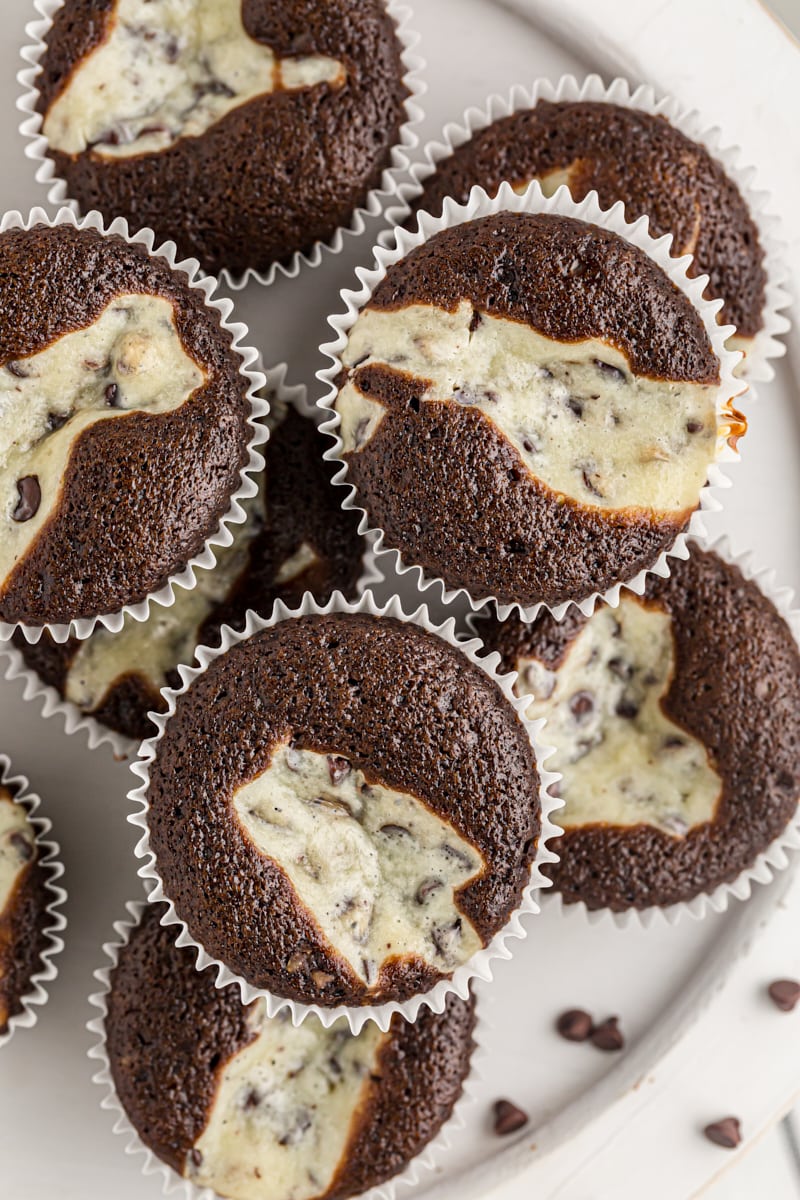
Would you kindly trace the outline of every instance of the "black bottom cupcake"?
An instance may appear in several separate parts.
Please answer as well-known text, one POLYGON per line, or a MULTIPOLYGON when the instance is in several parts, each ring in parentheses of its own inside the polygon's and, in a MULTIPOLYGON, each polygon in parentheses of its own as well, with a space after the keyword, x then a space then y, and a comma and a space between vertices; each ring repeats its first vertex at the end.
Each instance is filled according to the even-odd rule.
POLYGON ((43 930, 47 905, 51 900, 46 887, 47 873, 39 861, 36 832, 23 805, 17 803, 8 787, 0 784, 0 1037, 8 1031, 10 1019, 22 1011, 24 997, 29 990, 32 976, 39 970, 47 939, 43 930))
POLYGON ((452 1113, 468 1073, 473 1045, 474 1001, 450 997, 443 1014, 423 1013, 413 1025, 396 1016, 385 1034, 371 1022, 356 1036, 341 1022, 326 1030, 313 1016, 295 1028, 290 1021, 266 1017, 261 1001, 243 1006, 238 987, 216 988, 211 973, 196 971, 191 950, 175 948, 171 931, 158 924, 162 909, 146 909, 111 973, 105 1028, 111 1073, 118 1097, 142 1142, 183 1177, 233 1200, 345 1200, 395 1176, 434 1138, 452 1113))
POLYGON ((546 739, 558 749, 547 765, 564 773, 560 788, 566 806, 555 816, 566 832, 559 842, 560 861, 547 870, 566 901, 615 910, 672 905, 736 880, 783 831, 796 814, 800 785, 800 652, 787 624, 758 586, 720 556, 694 548, 688 561, 674 562, 669 580, 651 579, 642 598, 625 593, 617 609, 602 605, 589 619, 573 614, 560 623, 545 615, 528 626, 517 620, 480 623, 479 631, 489 647, 499 651, 506 669, 519 671, 517 691, 533 697, 528 715, 547 718, 546 739))

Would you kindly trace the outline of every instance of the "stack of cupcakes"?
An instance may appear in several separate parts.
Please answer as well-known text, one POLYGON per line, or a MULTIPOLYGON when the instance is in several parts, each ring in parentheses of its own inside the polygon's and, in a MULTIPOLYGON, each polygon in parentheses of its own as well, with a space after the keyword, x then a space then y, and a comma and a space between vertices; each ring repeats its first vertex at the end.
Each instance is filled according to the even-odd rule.
MULTIPOLYGON (((404 11, 391 0, 238 4, 238 0, 37 0, 43 20, 31 27, 23 127, 59 214, 8 215, 0 225, 2 541, 0 627, 10 671, 73 729, 137 757, 132 801, 147 902, 132 905, 98 975, 97 1078, 144 1167, 238 1200, 342 1200, 436 1161, 474 1067, 477 980, 489 981, 547 888, 594 913, 699 915, 771 876, 799 841, 800 631, 782 596, 722 547, 704 548, 702 519, 747 427, 736 398, 768 372, 784 324, 771 233, 732 160, 676 103, 590 78, 495 98, 410 165, 421 89, 404 11), (236 285, 317 264, 385 207, 389 227, 332 325, 318 406, 279 367, 264 372, 209 271, 236 285), (466 599, 472 628, 376 601, 369 586, 407 573, 445 604, 466 599)), ((0 950, 0 1028, 23 1009, 47 935, 44 870, 21 798, 3 784, 0 798, 0 950)))

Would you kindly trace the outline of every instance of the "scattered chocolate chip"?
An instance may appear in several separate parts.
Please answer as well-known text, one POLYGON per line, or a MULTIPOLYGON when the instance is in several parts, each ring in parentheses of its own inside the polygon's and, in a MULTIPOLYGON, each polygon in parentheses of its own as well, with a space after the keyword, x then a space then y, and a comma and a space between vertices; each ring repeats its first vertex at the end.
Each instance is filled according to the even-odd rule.
POLYGON ((165 55, 167 62, 174 63, 177 61, 179 54, 179 47, 177 39, 173 38, 170 38, 165 47, 165 55))
POLYGON ((599 370, 608 377, 620 381, 624 381, 626 377, 624 371, 611 364, 595 358, 594 363, 598 370, 599 370))
POLYGON ((583 1010, 577 1009, 571 1009, 562 1013, 556 1020, 556 1030, 564 1038, 569 1041, 580 1042, 586 1041, 591 1035, 594 1027, 591 1016, 583 1010))
POLYGON ((671 735, 664 739, 662 744, 664 749, 675 749, 683 747, 686 744, 684 739, 675 735, 671 735))
POLYGON ((604 1051, 614 1051, 621 1050, 624 1046, 624 1037, 618 1026, 618 1017, 611 1017, 595 1027, 590 1035, 592 1044, 597 1048, 604 1051))
POLYGON ((217 79, 213 79, 203 83, 195 85, 194 90, 195 96, 200 99, 207 95, 212 95, 230 98, 235 97, 235 92, 226 84, 222 81, 217 79))
POLYGON ((686 429, 688 433, 693 434, 699 432, 703 429, 703 423, 696 420, 689 420, 686 424, 686 429))
POLYGON ((258 1107, 261 1098, 259 1093, 254 1089, 250 1089, 245 1098, 243 1104, 244 1109, 246 1110, 258 1107))
POLYGON ((29 371, 22 363, 15 361, 11 361, 6 364, 7 370, 13 375, 18 378, 25 378, 29 376, 29 371))
POLYGON ((525 1126, 529 1120, 528 1115, 521 1109, 508 1100, 500 1099, 495 1102, 493 1107, 494 1119, 494 1131, 497 1136, 505 1136, 517 1131, 525 1126))
POLYGON ((612 674, 623 681, 628 681, 634 673, 634 666, 617 655, 608 661, 608 667, 612 674))
POLYGON ((574 693, 570 700, 569 707, 573 716, 579 721, 591 714, 594 709, 594 697, 590 692, 583 690, 574 693))
POLYGON ((538 452, 538 448, 534 442, 529 438, 522 438, 522 444, 525 451, 533 454, 538 452))
POLYGON ((47 419, 47 427, 50 432, 54 432, 61 428, 68 421, 71 414, 67 413, 63 413, 49 412, 47 419))
POLYGON ((410 831, 407 828, 397 824, 388 823, 379 827, 379 832, 392 837, 411 837, 410 831))
POLYGON ((167 127, 162 124, 156 124, 145 127, 141 130, 139 134, 140 137, 144 137, 150 135, 154 135, 166 133, 168 132, 167 127))
POLYGON ((314 985, 321 990, 325 989, 329 984, 333 982, 335 977, 330 973, 319 970, 314 970, 311 975, 314 985))
POLYGON ((419 886, 415 895, 415 899, 418 904, 423 904, 429 896, 444 886, 443 881, 435 878, 430 878, 423 881, 419 886))
POLYGON ((199 1167, 203 1161, 203 1154, 194 1146, 189 1152, 189 1157, 192 1163, 195 1167, 199 1167))
POLYGON ((110 383, 105 389, 104 393, 106 405, 110 407, 117 407, 119 398, 119 386, 115 383, 110 383))
POLYGON ((314 806, 321 807, 338 814, 352 817, 353 814, 350 805, 345 801, 332 797, 319 795, 313 798, 311 802, 314 806))
POLYGON ((717 1145, 730 1149, 735 1148, 742 1142, 740 1123, 737 1117, 726 1117, 705 1127, 703 1131, 707 1139, 717 1145))
POLYGON ((623 696, 618 703, 615 710, 617 715, 624 719, 633 719, 638 715, 640 710, 638 704, 629 698, 623 696))
POLYGON ((472 315, 469 325, 469 332, 473 334, 482 322, 482 318, 480 313, 474 309, 472 315))
POLYGON ((455 847, 447 843, 443 843, 440 847, 441 852, 447 856, 454 859, 459 862, 464 866, 468 868, 472 868, 474 864, 467 854, 455 847))
POLYGON ((328 1060, 328 1065, 329 1069, 334 1076, 339 1077, 343 1076, 343 1069, 340 1060, 334 1056, 328 1060))
POLYGON ((573 397, 568 397, 566 401, 567 406, 574 415, 579 418, 583 416, 583 405, 580 401, 573 397))
POLYGON ((597 487, 588 471, 585 468, 582 472, 582 477, 584 485, 589 492, 599 498, 603 497, 602 491, 597 487))
POLYGON ((34 856, 34 847, 20 832, 16 831, 9 837, 9 844, 16 850, 19 857, 23 862, 29 862, 34 856))
POLYGON ((783 1012, 789 1012, 793 1010, 800 1000, 800 984, 797 980, 781 979, 771 983, 768 988, 768 994, 775 1005, 783 1012))
POLYGON ((312 1117, 308 1110, 303 1109, 299 1111, 294 1125, 279 1140, 280 1145, 288 1146, 297 1144, 312 1124, 312 1117))
POLYGON ((328 770, 332 785, 337 785, 343 781, 349 774, 351 770, 351 765, 348 759, 341 756, 327 755, 327 762, 328 770))
POLYGON ((38 510, 41 502, 41 490, 38 477, 33 475, 20 478, 17 482, 17 487, 19 498, 17 505, 12 514, 12 519, 17 522, 24 522, 34 517, 38 510))

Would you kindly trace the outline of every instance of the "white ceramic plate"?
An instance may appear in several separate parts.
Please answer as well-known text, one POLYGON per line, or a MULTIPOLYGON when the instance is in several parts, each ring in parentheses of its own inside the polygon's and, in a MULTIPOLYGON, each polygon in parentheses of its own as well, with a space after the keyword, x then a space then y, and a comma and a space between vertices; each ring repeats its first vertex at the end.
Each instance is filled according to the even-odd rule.
MULTIPOLYGON (((705 1123, 731 1112, 740 1116, 750 1142, 796 1099, 800 1081, 798 1018, 781 1015, 764 999, 763 986, 776 976, 800 975, 800 886, 795 869, 721 917, 648 932, 589 926, 576 914, 531 919, 529 935, 483 997, 492 1032, 483 1093, 433 1186, 437 1194, 467 1200, 500 1186, 504 1198, 534 1195, 561 1200, 678 1200, 693 1195, 739 1155, 713 1148, 698 1132, 705 1123), (620 1017, 628 1048, 618 1057, 564 1042, 551 1032, 554 1015, 571 1005, 620 1017), (530 1129, 512 1146, 493 1137, 488 1120, 490 1102, 504 1094, 531 1113, 530 1129)), ((0 1189, 3 1200, 146 1200, 161 1193, 156 1180, 141 1178, 135 1161, 125 1157, 90 1079, 87 997, 103 943, 127 900, 141 895, 132 853, 135 832, 126 824, 128 771, 104 749, 90 753, 81 734, 67 739, 58 720, 44 721, 17 684, 0 684, 0 746, 45 798, 65 859, 70 900, 67 945, 49 1004, 34 1031, 21 1031, 0 1056, 0 1189)), ((637 0, 636 5, 620 0, 418 0, 417 24, 429 66, 424 139, 492 92, 545 75, 600 70, 674 90, 721 123, 730 142, 740 140, 760 169, 760 185, 776 188, 776 207, 791 216, 798 185, 793 122, 797 116, 798 53, 752 0, 637 0)), ((760 386, 761 397, 721 519, 708 519, 714 532, 730 532, 735 549, 753 548, 758 566, 777 565, 782 583, 800 587, 800 553, 796 522, 800 509, 799 396, 783 364, 774 383, 760 386)), ((325 315, 340 308, 337 290, 350 284, 355 264, 371 259, 366 237, 295 281, 281 280, 268 291, 251 285, 236 302, 267 362, 287 359, 293 380, 316 388, 317 346, 326 337, 325 315)), ((0 206, 24 208, 44 201, 17 133, 15 70, 30 0, 4 0, 0 84, 0 206)), ((795 279, 800 275, 797 240, 792 249, 795 279)))

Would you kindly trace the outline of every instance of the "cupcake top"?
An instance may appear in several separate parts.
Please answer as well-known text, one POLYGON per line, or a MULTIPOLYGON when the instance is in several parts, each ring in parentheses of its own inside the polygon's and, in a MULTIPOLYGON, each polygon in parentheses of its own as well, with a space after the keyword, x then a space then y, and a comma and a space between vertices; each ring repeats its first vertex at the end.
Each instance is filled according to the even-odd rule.
POLYGON ((371 1023, 355 1036, 343 1021, 326 1030, 314 1016, 294 1028, 288 1019, 266 1017, 262 1000, 245 1007, 235 986, 217 989, 209 972, 197 972, 191 950, 175 948, 169 929, 157 924, 162 909, 148 908, 122 950, 112 974, 106 1021, 107 1050, 117 1094, 140 1138, 160 1158, 192 1182, 235 1200, 345 1200, 394 1176, 436 1136, 460 1096, 473 1049, 474 1001, 449 997, 443 1014, 422 1013, 413 1025, 396 1015, 385 1034, 371 1023))
POLYGON ((147 794, 150 844, 165 892, 195 941, 250 984, 289 999, 329 1006, 403 1001, 431 988, 489 942, 520 904, 541 830, 538 776, 528 732, 497 684, 457 649, 413 624, 384 617, 342 613, 286 619, 219 656, 182 696, 157 745, 147 794))
POLYGON ((10 1018, 22 1010, 22 998, 29 989, 31 978, 39 966, 45 941, 42 931, 43 917, 47 904, 45 874, 38 861, 37 835, 24 806, 17 802, 7 786, 0 784, 0 1037, 7 1032, 10 1018))
POLYGON ((708 296, 723 298, 722 321, 736 326, 738 339, 751 339, 762 329, 766 277, 757 227, 738 188, 708 151, 675 128, 663 117, 604 102, 551 102, 540 99, 535 106, 498 120, 478 131, 439 163, 413 204, 414 211, 423 210, 439 216, 446 196, 465 204, 472 187, 479 184, 492 196, 505 179, 521 192, 536 178, 548 196, 564 183, 577 202, 595 189, 603 209, 623 201, 628 221, 647 214, 653 236, 673 235, 672 254, 695 256, 689 274, 709 276, 708 296))
POLYGON ((441 231, 390 267, 349 331, 335 405, 349 478, 372 526, 385 530, 386 544, 451 587, 525 607, 581 599, 651 566, 682 530, 696 507, 720 438, 734 426, 721 426, 716 411, 720 366, 700 317, 689 300, 645 253, 610 231, 557 215, 502 212, 441 231))
POLYGON ((215 569, 199 572, 193 590, 176 589, 176 601, 170 608, 155 607, 143 623, 128 617, 118 634, 99 627, 84 641, 74 638, 58 645, 46 632, 36 644, 29 644, 20 631, 13 638, 27 665, 64 698, 111 729, 139 741, 155 732, 147 712, 165 710, 160 690, 167 685, 180 686, 177 665, 192 662, 197 644, 218 645, 221 625, 243 626, 249 608, 268 617, 277 598, 294 607, 307 589, 323 605, 337 589, 353 599, 362 570, 364 543, 357 533, 358 515, 341 509, 330 478, 335 469, 321 458, 327 443, 312 420, 272 399, 271 437, 265 448, 266 469, 257 498, 249 503, 247 521, 235 527, 232 545, 218 550, 215 569))
POLYGON ((182 569, 216 531, 240 483, 250 441, 248 387, 229 334, 221 328, 219 314, 165 260, 119 238, 65 225, 9 230, 0 235, 0 303, 4 316, 0 342, 0 620, 38 625, 106 614, 144 599, 182 569))
POLYGON ((332 237, 379 182, 406 118, 401 42, 381 0, 131 0, 68 0, 55 15, 43 57, 38 106, 55 170, 81 205, 152 227, 161 238, 175 238, 182 255, 195 255, 207 271, 261 269, 332 237))
POLYGON ((689 560, 672 563, 670 579, 650 579, 643 597, 625 594, 616 609, 601 605, 589 619, 572 613, 561 623, 544 614, 528 625, 518 620, 479 622, 487 646, 500 652, 505 669, 520 671, 515 690, 532 697, 529 716, 547 718, 547 740, 557 748, 548 766, 563 773, 559 791, 566 804, 556 815, 566 832, 559 842, 560 861, 547 869, 566 901, 619 910, 677 903, 737 878, 782 831, 795 814, 800 793, 800 652, 787 624, 757 585, 720 557, 693 547, 689 560))

